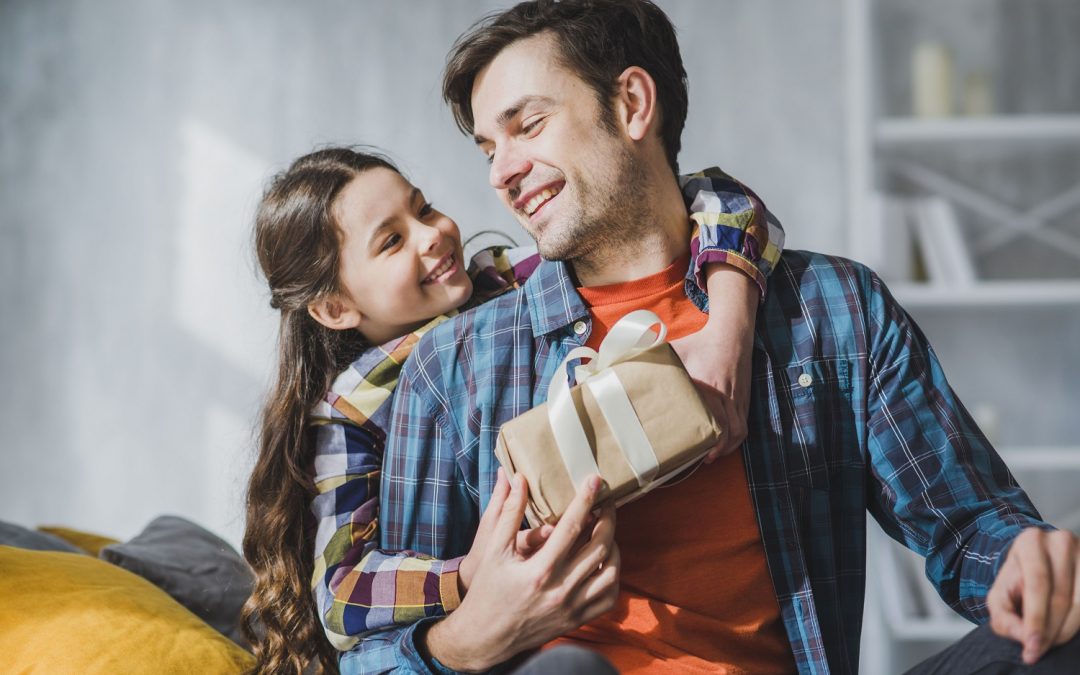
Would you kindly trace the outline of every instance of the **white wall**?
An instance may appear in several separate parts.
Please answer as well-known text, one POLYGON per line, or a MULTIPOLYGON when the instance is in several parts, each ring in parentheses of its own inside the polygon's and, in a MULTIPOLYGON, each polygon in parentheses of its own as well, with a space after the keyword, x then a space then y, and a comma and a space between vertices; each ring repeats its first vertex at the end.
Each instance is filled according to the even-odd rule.
MULTIPOLYGON (((439 94, 440 71, 452 40, 483 13, 509 3, 468 0, 275 2, 22 0, 0 4, 0 379, 0 519, 28 525, 60 523, 127 538, 160 512, 184 514, 238 543, 242 530, 242 490, 250 463, 253 421, 272 365, 276 326, 248 250, 250 218, 264 181, 297 155, 323 143, 369 143, 389 150, 418 184, 468 232, 496 226, 524 238, 486 186, 486 163, 456 130, 439 94)), ((691 84, 691 108, 681 163, 686 169, 718 164, 754 186, 789 227, 789 245, 838 252, 843 238, 839 7, 735 1, 662 2, 679 28, 691 84)))
MULTIPOLYGON (((53 0, 0 2, 0 381, 0 519, 28 525, 62 523, 127 539, 158 513, 180 513, 239 543, 243 525, 242 495, 251 460, 253 423, 273 362, 276 325, 247 247, 252 211, 267 177, 319 143, 366 143, 385 148, 466 233, 495 227, 524 238, 486 187, 486 165, 470 141, 458 134, 439 95, 440 70, 452 40, 483 13, 510 3, 496 0, 328 0, 300 3, 283 0, 53 0)), ((692 99, 681 161, 686 170, 718 164, 754 187, 787 226, 789 247, 844 254, 847 237, 842 3, 781 0, 662 0, 680 32, 692 99)), ((1000 440, 1015 445, 1076 443, 1080 361, 1067 346, 1080 341, 1080 316, 1073 307, 1017 313, 927 311, 917 312, 963 399, 1001 412, 1000 440)), ((984 42, 1006 37, 1037 48, 973 51, 1007 56, 997 67, 1006 86, 1021 88, 1047 71, 1051 95, 1033 109, 1062 113, 1077 108, 1077 53, 1041 47, 1040 35, 1072 35, 1069 21, 1051 20, 1071 0, 966 0, 1004 13, 980 19, 984 42)), ((917 18, 938 17, 940 6, 930 0, 893 0, 883 49, 901 54, 884 71, 902 74, 917 18)), ((1008 198, 1027 203, 1077 172, 1074 151, 1054 167, 1030 160, 1038 185, 1011 183, 1008 198)), ((878 92, 885 109, 902 110, 909 94, 902 88, 878 92)), ((872 645, 881 629, 871 612, 866 621, 872 645)), ((1048 254, 1036 248, 1019 251, 1024 259, 1048 254)), ((947 161, 981 162, 978 152, 947 161)))

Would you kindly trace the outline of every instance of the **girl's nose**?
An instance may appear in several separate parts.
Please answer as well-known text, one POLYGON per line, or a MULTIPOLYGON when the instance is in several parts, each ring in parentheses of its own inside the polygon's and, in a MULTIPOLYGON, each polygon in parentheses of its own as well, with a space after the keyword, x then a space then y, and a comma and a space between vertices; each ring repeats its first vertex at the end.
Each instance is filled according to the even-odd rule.
POLYGON ((439 228, 426 225, 422 225, 421 242, 421 250, 425 253, 432 253, 438 250, 442 240, 443 235, 439 228))

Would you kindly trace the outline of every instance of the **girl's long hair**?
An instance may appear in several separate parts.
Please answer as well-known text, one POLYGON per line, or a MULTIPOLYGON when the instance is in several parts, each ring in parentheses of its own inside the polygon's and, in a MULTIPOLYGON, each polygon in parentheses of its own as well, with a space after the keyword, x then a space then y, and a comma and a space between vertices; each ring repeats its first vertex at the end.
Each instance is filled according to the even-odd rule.
POLYGON ((393 164, 381 155, 347 148, 327 148, 305 155, 273 179, 258 208, 254 228, 254 244, 259 264, 269 286, 271 306, 280 312, 278 371, 260 418, 257 459, 248 485, 243 551, 256 576, 253 595, 244 606, 240 620, 257 659, 255 673, 337 672, 337 653, 325 637, 312 591, 314 521, 308 507, 316 492, 313 477, 314 448, 310 420, 312 410, 329 389, 334 378, 365 348, 362 336, 356 330, 336 331, 323 327, 308 314, 308 304, 338 291, 342 232, 333 217, 333 204, 343 188, 358 175, 377 166, 397 171, 393 164))

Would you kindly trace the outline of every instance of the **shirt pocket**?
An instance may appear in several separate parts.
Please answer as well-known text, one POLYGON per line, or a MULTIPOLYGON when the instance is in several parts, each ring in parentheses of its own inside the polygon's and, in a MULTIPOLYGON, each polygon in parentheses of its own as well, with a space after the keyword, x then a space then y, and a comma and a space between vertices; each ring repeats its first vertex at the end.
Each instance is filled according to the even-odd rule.
POLYGON ((848 443, 856 442, 851 405, 851 364, 848 360, 828 359, 811 359, 799 365, 778 369, 776 379, 778 408, 774 423, 781 436, 787 478, 790 484, 814 489, 829 490, 830 478, 848 443))

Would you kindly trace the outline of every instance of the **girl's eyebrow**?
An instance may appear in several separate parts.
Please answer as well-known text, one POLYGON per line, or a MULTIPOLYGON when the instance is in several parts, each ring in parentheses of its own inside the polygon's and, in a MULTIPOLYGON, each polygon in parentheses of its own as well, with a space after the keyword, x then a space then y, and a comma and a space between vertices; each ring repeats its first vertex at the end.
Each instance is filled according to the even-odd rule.
MULTIPOLYGON (((369 237, 369 246, 374 244, 379 237, 383 230, 393 226, 400 218, 396 215, 391 215, 386 218, 373 229, 369 237)), ((420 189, 414 186, 410 192, 409 201, 410 206, 416 203, 417 196, 421 195, 420 189)))

